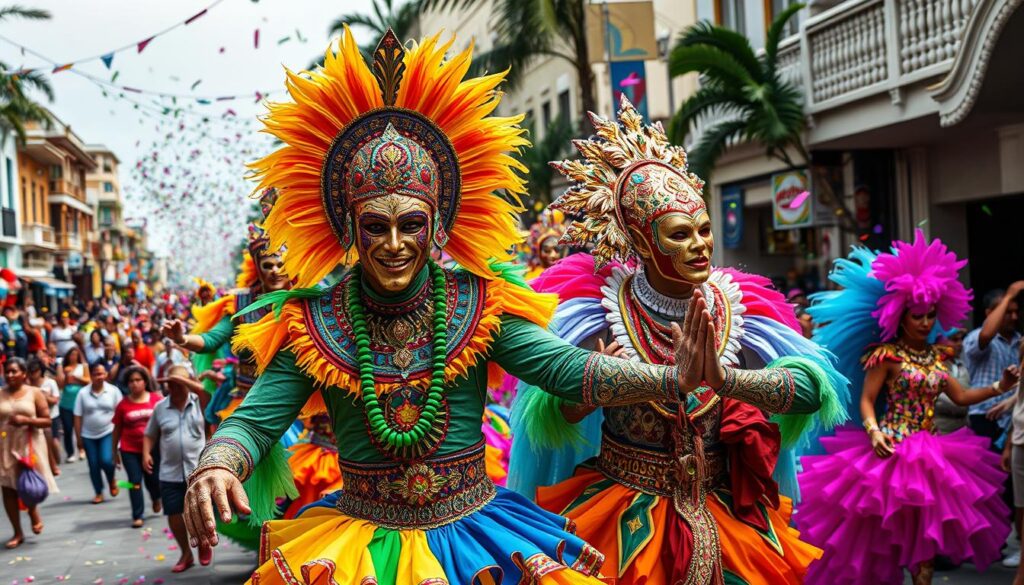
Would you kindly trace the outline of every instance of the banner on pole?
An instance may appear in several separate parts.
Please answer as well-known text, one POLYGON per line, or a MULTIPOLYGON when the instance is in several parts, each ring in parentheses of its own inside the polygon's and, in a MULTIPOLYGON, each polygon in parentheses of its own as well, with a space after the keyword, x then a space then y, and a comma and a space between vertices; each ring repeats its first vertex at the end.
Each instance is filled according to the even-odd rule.
POLYGON ((614 107, 617 108, 621 96, 625 96, 635 107, 645 121, 649 121, 647 98, 647 87, 645 69, 645 61, 637 61, 615 62, 611 63, 611 73, 613 88, 614 107))

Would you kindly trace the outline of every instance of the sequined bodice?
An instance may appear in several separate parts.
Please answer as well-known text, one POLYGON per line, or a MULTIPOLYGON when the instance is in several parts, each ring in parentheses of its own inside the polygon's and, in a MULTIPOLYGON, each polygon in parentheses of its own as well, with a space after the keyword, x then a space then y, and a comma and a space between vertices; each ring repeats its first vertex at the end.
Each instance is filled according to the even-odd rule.
POLYGON ((938 397, 946 388, 949 378, 949 371, 940 349, 930 348, 922 352, 912 350, 900 344, 886 344, 875 349, 868 357, 869 365, 873 359, 899 362, 899 373, 887 383, 886 412, 880 423, 881 429, 898 441, 918 431, 932 431, 935 403, 938 397))

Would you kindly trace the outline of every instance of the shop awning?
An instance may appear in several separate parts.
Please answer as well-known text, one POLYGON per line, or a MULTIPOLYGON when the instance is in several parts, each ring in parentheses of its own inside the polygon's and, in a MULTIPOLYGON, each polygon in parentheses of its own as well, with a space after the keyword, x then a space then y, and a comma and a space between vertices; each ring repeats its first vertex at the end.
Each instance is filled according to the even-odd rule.
POLYGON ((44 293, 51 296, 55 296, 59 298, 64 298, 71 297, 75 289, 75 285, 50 277, 43 276, 41 277, 23 278, 33 284, 40 286, 44 289, 44 293))

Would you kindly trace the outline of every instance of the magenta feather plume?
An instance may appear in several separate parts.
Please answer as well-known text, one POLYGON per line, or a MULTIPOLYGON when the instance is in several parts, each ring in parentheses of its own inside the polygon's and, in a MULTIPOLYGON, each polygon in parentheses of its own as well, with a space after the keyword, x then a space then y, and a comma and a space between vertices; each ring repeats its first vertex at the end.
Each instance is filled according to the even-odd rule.
POLYGON ((958 271, 968 262, 959 259, 938 239, 928 242, 922 231, 917 229, 913 244, 901 241, 893 242, 893 252, 880 254, 872 264, 871 275, 884 283, 886 294, 879 299, 876 310, 872 314, 878 321, 882 329, 883 342, 896 337, 904 313, 909 310, 919 313, 924 313, 935 307, 938 324, 945 330, 958 326, 967 316, 973 295, 958 279, 958 271))

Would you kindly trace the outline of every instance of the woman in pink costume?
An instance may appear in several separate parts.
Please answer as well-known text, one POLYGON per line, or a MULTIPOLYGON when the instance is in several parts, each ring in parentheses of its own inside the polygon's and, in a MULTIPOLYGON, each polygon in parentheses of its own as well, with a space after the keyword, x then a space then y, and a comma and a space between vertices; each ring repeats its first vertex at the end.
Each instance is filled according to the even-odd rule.
POLYGON ((945 555, 957 562, 970 561, 982 569, 998 559, 1010 529, 1009 511, 999 496, 1004 479, 998 456, 988 451, 988 441, 963 429, 947 435, 933 434, 934 403, 942 392, 958 405, 970 405, 1000 394, 1018 381, 1017 367, 1008 368, 994 386, 966 390, 951 376, 945 362, 950 356, 942 346, 933 345, 936 334, 959 325, 967 315, 972 294, 957 279, 957 271, 965 265, 937 239, 929 243, 919 229, 913 243, 895 241, 891 252, 876 254, 864 248, 855 248, 850 258, 838 260, 830 278, 844 290, 816 294, 809 312, 822 326, 814 338, 839 356, 841 371, 850 378, 853 389, 862 380, 859 412, 866 432, 845 427, 821 442, 827 454, 803 457, 799 480, 803 501, 795 518, 806 540, 824 549, 824 556, 810 567, 807 583, 852 584, 902 584, 904 567, 912 572, 915 585, 932 583, 934 556, 945 555), (885 413, 876 413, 876 399, 884 395, 885 413))

